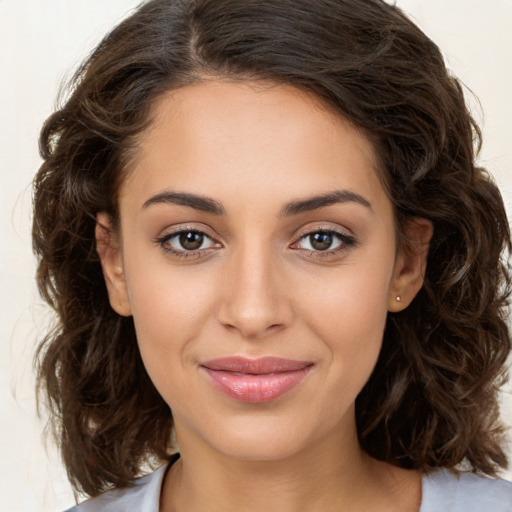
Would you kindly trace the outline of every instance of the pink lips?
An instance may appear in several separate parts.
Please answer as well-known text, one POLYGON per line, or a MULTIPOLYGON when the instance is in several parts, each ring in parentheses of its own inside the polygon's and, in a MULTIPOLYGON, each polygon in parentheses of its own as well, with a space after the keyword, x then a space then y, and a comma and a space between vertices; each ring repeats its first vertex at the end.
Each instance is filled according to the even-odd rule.
POLYGON ((208 376, 210 381, 219 391, 236 400, 249 403, 264 403, 275 399, 292 389, 302 381, 313 367, 312 363, 273 357, 266 357, 258 359, 251 359, 240 357, 229 357, 209 361, 202 363, 201 367, 208 376))

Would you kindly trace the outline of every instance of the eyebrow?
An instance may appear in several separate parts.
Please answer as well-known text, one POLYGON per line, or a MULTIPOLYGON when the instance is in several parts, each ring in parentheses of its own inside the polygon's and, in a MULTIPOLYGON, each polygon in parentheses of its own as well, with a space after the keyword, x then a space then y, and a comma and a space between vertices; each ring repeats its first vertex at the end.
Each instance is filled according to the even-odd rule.
POLYGON ((213 199, 206 197, 188 193, 172 192, 166 191, 151 197, 143 204, 142 209, 145 209, 154 204, 173 204, 181 206, 186 206, 198 210, 217 215, 222 215, 225 213, 225 209, 220 203, 213 199))
MULTIPOLYGON (((290 216, 322 208, 333 204, 340 203, 355 202, 373 211, 372 207, 369 201, 362 196, 354 192, 346 190, 338 190, 325 194, 311 197, 287 203, 282 209, 279 216, 290 216)), ((185 206, 216 215, 221 215, 225 214, 225 209, 222 204, 215 200, 207 197, 189 193, 175 192, 165 191, 149 198, 143 205, 142 209, 145 209, 155 204, 173 204, 181 206, 185 206)))
POLYGON ((346 190, 337 190, 332 192, 325 194, 291 202, 285 205, 281 211, 280 216, 290 216, 305 212, 322 208, 333 204, 340 203, 355 202, 367 208, 373 212, 373 209, 370 202, 360 195, 354 192, 346 190))

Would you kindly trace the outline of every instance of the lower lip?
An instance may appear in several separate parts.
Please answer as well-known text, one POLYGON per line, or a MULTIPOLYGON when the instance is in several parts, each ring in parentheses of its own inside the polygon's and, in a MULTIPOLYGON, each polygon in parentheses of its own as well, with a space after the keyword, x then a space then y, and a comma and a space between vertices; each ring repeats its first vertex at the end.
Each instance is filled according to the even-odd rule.
POLYGON ((248 374, 218 370, 213 370, 202 366, 202 368, 208 376, 210 381, 214 387, 229 397, 238 401, 249 403, 265 403, 276 399, 291 390, 301 382, 302 382, 312 367, 308 366, 297 370, 266 374, 248 374))

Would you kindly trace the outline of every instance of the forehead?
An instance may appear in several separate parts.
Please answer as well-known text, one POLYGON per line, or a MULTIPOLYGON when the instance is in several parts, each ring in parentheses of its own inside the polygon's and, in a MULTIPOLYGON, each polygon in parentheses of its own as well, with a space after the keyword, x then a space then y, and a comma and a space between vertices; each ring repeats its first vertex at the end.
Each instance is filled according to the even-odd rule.
POLYGON ((341 116, 326 107, 316 96, 290 86, 228 81, 207 81, 167 92, 153 106, 150 125, 139 137, 128 177, 121 189, 120 200, 135 193, 143 203, 143 197, 170 188, 211 196, 239 193, 249 190, 253 196, 267 197, 273 190, 291 197, 309 196, 316 193, 325 193, 326 189, 357 188, 380 200, 383 190, 377 174, 377 161, 373 145, 365 135, 341 116))

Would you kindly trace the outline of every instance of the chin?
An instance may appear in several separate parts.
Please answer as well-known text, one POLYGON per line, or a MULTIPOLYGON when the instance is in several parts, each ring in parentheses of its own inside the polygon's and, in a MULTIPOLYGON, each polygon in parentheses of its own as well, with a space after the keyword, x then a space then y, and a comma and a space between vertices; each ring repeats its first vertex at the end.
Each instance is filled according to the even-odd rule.
POLYGON ((317 432, 300 422, 280 421, 276 418, 269 415, 263 418, 237 419, 233 421, 219 423, 219 428, 209 432, 202 432, 202 439, 215 450, 230 458, 249 461, 272 461, 283 460, 305 451, 316 443, 323 436, 323 432, 317 432))
POLYGON ((227 443, 221 444, 216 448, 226 456, 243 461, 277 461, 286 459, 295 455, 304 449, 304 444, 299 442, 294 442, 289 439, 285 439, 280 436, 271 438, 260 438, 256 439, 234 439, 227 443))

